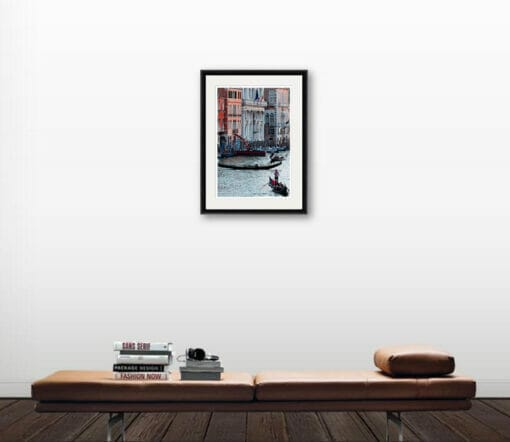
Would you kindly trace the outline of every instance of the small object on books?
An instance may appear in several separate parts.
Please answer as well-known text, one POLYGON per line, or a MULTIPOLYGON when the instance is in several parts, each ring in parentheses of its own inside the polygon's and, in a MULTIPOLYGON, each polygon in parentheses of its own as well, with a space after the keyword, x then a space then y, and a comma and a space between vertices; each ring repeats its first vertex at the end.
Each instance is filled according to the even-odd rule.
POLYGON ((172 363, 172 343, 166 342, 145 342, 123 341, 117 341, 113 343, 113 348, 116 353, 115 360, 113 367, 113 378, 121 380, 168 380, 170 371, 169 367, 172 363))
POLYGON ((219 359, 219 356, 209 354, 200 348, 191 348, 186 350, 186 355, 185 366, 180 367, 181 380, 186 381, 217 381, 221 380, 221 374, 224 370, 219 359))
POLYGON ((186 350, 186 355, 188 360, 202 361, 206 360, 215 361, 219 360, 219 356, 206 353, 205 349, 199 348, 190 348, 186 350))

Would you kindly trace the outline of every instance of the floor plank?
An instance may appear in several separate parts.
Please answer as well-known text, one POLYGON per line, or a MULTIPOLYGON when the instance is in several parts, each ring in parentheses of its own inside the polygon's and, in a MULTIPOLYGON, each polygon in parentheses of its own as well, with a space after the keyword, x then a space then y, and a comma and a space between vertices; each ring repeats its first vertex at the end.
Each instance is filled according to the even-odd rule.
MULTIPOLYGON (((127 440, 132 441, 162 440, 166 442, 222 442, 243 441, 252 442, 349 441, 364 441, 385 440, 385 413, 372 412, 368 413, 304 412, 199 413, 185 412, 179 413, 149 413, 145 414, 125 413, 127 440)), ((467 441, 493 441, 510 440, 510 400, 500 399, 474 400, 472 410, 456 412, 402 412, 405 441, 446 441, 450 442, 467 441)), ((82 413, 35 413, 34 402, 30 400, 0 399, 0 438, 2 442, 19 441, 34 442, 105 441, 108 414, 82 413)), ((395 426, 391 424, 392 440, 396 440, 395 426)), ((115 435, 119 441, 120 425, 116 424, 115 435)))
POLYGON ((162 439, 165 442, 200 442, 204 439, 211 416, 211 413, 207 412, 182 412, 176 414, 166 433, 162 439))
POLYGON ((454 431, 469 441, 492 442, 503 441, 504 437, 499 433, 470 416, 468 413, 460 411, 460 412, 449 411, 447 412, 436 412, 430 413, 439 419, 443 423, 450 427, 454 431))
POLYGON ((126 432, 126 440, 131 441, 160 441, 166 433, 168 428, 175 417, 176 413, 142 413, 131 423, 126 432))
POLYGON ((49 426, 63 417, 66 413, 40 413, 30 412, 7 427, 0 432, 0 441, 4 442, 11 441, 26 441, 28 438, 37 436, 49 426))
MULTIPOLYGON (((482 402, 496 410, 500 412, 509 416, 510 416, 510 399, 485 399, 480 401, 482 402)), ((472 401, 474 402, 472 403, 476 402, 478 401, 472 401)))
POLYGON ((7 407, 8 406, 13 404, 18 400, 12 399, 0 399, 0 410, 7 407))
MULTIPOLYGON (((90 425, 83 430, 75 440, 79 442, 97 442, 106 440, 107 428, 107 424, 109 417, 108 413, 101 413, 98 418, 92 421, 90 425)), ((126 413, 124 416, 125 426, 127 430, 131 424, 138 415, 138 413, 126 413)), ((114 434, 114 440, 118 440, 120 435, 120 423, 116 423, 114 427, 113 436, 114 434)))
POLYGON ((14 403, 9 405, 0 411, 0 432, 6 428, 14 422, 26 415, 34 411, 34 403, 30 400, 19 400, 14 403))
POLYGON ((247 413, 243 412, 214 412, 212 414, 204 441, 209 442, 238 442, 246 440, 246 431, 247 413))
POLYGON ((356 413, 350 412, 339 413, 337 412, 321 412, 320 416, 328 430, 332 440, 342 442, 365 442, 376 441, 377 439, 364 422, 356 413))
POLYGON ((73 440, 89 426, 95 420, 100 416, 96 413, 69 413, 50 425, 42 431, 28 438, 27 441, 48 442, 65 442, 73 440))
POLYGON ((331 440, 330 436, 316 413, 310 412, 287 412, 285 414, 289 438, 290 442, 308 442, 312 441, 317 442, 326 442, 331 440))
POLYGON ((407 436, 405 432, 409 430, 416 434, 419 439, 425 441, 439 441, 458 442, 466 440, 451 429, 451 428, 440 421, 429 412, 408 412, 401 415, 404 425, 404 440, 407 436))
POLYGON ((467 411, 468 414, 499 433, 506 439, 510 440, 510 416, 507 415, 495 410, 488 405, 480 401, 473 401, 471 409, 467 411))
MULTIPOLYGON (((359 415, 375 436, 377 440, 385 440, 386 434, 386 412, 358 412, 359 415)), ((421 440, 408 426, 404 426, 404 437, 406 441, 412 442, 416 442, 421 440)), ((390 424, 390 441, 396 441, 398 436, 397 430, 395 424, 390 424)))
POLYGON ((284 413, 280 412, 250 412, 247 416, 247 442, 289 442, 284 413))

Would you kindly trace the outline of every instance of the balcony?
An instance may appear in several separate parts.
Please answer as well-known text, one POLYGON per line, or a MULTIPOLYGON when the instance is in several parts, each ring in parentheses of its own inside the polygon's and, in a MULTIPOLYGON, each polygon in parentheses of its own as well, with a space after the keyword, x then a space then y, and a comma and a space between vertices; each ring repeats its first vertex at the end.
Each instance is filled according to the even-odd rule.
POLYGON ((242 102, 243 107, 246 106, 250 106, 264 108, 267 106, 267 102, 263 100, 259 100, 255 101, 256 100, 243 99, 242 102))

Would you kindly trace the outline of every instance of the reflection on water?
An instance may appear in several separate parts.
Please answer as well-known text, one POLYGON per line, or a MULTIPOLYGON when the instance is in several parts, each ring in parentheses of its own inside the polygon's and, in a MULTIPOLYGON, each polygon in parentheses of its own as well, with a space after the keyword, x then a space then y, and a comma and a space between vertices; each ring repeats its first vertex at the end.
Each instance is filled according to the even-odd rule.
MULTIPOLYGON (((217 193, 217 197, 284 197, 272 191, 268 184, 270 176, 273 176, 275 169, 261 170, 239 170, 217 167, 218 186, 217 193)), ((252 165, 256 164, 263 165, 270 163, 269 154, 264 157, 245 157, 241 156, 221 159, 222 163, 238 165, 252 165)), ((276 168, 280 173, 279 181, 290 187, 290 151, 277 153, 284 158, 281 165, 276 168)), ((289 189, 289 195, 292 190, 293 189, 289 189)))

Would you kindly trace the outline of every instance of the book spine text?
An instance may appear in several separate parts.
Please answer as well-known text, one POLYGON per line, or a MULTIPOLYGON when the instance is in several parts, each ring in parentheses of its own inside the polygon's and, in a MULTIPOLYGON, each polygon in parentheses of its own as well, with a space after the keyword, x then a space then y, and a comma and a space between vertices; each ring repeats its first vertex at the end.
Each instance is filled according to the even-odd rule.
POLYGON ((164 373, 158 372, 113 372, 114 379, 119 380, 168 380, 168 373, 162 372, 164 373))
POLYGON ((153 342, 145 342, 123 341, 117 341, 113 343, 113 347, 114 351, 124 350, 137 351, 171 351, 171 343, 153 342))

